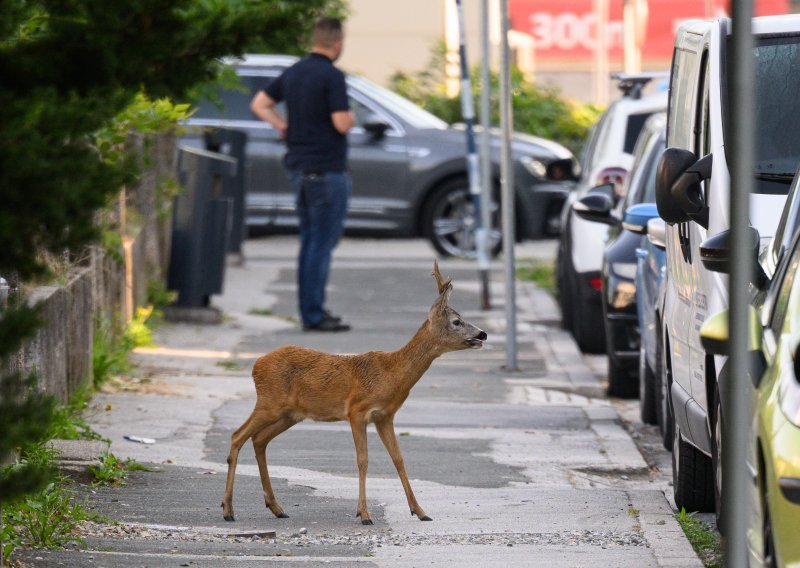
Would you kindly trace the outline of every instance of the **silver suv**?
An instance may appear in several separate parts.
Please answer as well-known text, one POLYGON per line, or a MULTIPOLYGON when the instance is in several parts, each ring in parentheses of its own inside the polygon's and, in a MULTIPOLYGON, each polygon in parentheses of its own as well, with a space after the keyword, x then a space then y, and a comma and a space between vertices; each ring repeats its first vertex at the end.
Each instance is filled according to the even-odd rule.
MULTIPOLYGON (((359 76, 347 75, 348 92, 357 123, 349 134, 349 165, 353 181, 353 190, 346 225, 347 230, 397 237, 426 236, 441 255, 474 256, 476 215, 469 194, 466 160, 466 141, 463 127, 449 125, 406 99, 359 76)), ((241 82, 241 87, 222 90, 220 94, 222 109, 210 102, 202 103, 187 124, 190 132, 181 140, 186 145, 203 147, 203 129, 222 127, 235 129, 247 133, 246 222, 248 226, 274 230, 297 227, 294 200, 281 163, 286 148, 274 128, 253 116, 249 108, 250 98, 298 59, 289 56, 252 55, 230 62, 241 82)), ((513 141, 514 173, 517 201, 517 239, 543 237, 557 228, 560 209, 573 184, 577 162, 566 148, 556 143, 532 136, 516 134, 513 141)), ((497 199, 499 183, 499 138, 492 135, 493 174, 497 199)), ((492 206, 495 226, 491 236, 495 252, 500 248, 499 207, 492 206)))

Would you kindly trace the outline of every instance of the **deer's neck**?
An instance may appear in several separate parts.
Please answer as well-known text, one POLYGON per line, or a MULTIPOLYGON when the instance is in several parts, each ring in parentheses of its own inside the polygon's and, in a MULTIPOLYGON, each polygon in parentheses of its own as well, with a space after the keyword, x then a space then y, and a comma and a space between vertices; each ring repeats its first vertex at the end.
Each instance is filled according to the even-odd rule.
POLYGON ((429 368, 433 361, 446 351, 438 341, 435 335, 431 331, 426 321, 406 345, 392 354, 393 363, 396 369, 398 386, 409 391, 429 368))

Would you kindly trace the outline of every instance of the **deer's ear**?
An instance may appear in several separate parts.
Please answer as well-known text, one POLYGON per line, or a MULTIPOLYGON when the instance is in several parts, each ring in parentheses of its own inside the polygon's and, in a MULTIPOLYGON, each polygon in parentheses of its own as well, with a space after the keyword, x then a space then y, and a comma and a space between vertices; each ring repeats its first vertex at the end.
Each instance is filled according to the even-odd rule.
POLYGON ((429 315, 433 316, 444 311, 447 307, 450 294, 452 291, 452 284, 448 281, 444 289, 439 295, 433 304, 430 310, 429 315))

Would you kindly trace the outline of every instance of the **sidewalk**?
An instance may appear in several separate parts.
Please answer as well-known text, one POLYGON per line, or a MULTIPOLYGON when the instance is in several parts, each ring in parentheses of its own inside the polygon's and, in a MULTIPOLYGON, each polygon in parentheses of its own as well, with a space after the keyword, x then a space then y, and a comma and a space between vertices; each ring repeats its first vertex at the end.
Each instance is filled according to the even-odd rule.
MULTIPOLYGON (((493 265, 492 311, 478 310, 479 290, 473 263, 451 260, 439 262, 443 274, 454 278, 451 306, 490 335, 485 349, 448 354, 435 362, 397 415, 396 428, 414 493, 434 522, 422 523, 410 516, 399 481, 382 445, 370 426, 367 500, 376 525, 363 527, 354 516, 359 491, 352 438, 347 424, 303 422, 275 439, 267 450, 274 491, 291 517, 277 520, 265 509, 250 443, 241 450, 234 497, 236 523, 224 523, 220 509, 230 434, 251 412, 255 396, 249 370, 256 357, 280 345, 297 344, 340 353, 397 349, 418 329, 437 293, 430 272, 433 254, 424 242, 346 239, 337 251, 329 296, 331 308, 353 324, 353 331, 342 334, 301 333, 296 322, 294 273, 295 237, 273 237, 246 242, 244 265, 227 267, 225 294, 213 301, 227 315, 220 326, 167 325, 157 331, 157 347, 137 350, 138 379, 128 391, 98 394, 93 401, 92 427, 111 440, 113 454, 164 468, 162 473, 133 472, 123 487, 101 487, 89 492, 89 505, 120 524, 86 526, 89 551, 31 552, 24 559, 32 565, 99 566, 262 566, 289 562, 312 566, 547 566, 702 566, 672 515, 661 480, 654 477, 621 422, 617 410, 603 396, 603 387, 566 332, 558 328, 558 310, 550 295, 528 284, 518 283, 519 371, 505 372, 505 328, 501 264, 493 265), (156 439, 155 445, 138 444, 125 439, 126 434, 156 439)), ((549 243, 521 246, 517 257, 553 255, 549 243)))

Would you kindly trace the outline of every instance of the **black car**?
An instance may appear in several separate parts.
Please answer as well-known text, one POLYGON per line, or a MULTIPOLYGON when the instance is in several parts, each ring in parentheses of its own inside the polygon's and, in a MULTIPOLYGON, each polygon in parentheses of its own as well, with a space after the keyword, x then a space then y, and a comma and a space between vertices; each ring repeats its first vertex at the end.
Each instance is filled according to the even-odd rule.
MULTIPOLYGON (((602 186, 574 205, 575 212, 584 219, 611 225, 611 232, 604 251, 601 273, 602 309, 606 338, 606 350, 608 358, 608 395, 633 399, 639 395, 639 350, 640 338, 637 313, 635 280, 637 265, 636 250, 642 246, 643 235, 640 226, 627 226, 622 217, 635 206, 647 203, 653 204, 649 217, 655 216, 655 176, 659 157, 665 146, 665 132, 666 118, 664 113, 657 113, 648 118, 637 140, 634 152, 634 162, 626 183, 625 197, 613 206, 613 188, 609 185, 605 194, 602 186)), ((635 218, 648 217, 642 209, 635 218)))
MULTIPOLYGON (((465 132, 463 126, 451 126, 404 98, 359 76, 347 75, 348 90, 357 125, 349 133, 349 165, 354 186, 346 223, 346 231, 397 237, 427 237, 439 253, 444 255, 473 256, 475 251, 474 231, 477 219, 469 193, 467 173, 465 132)), ((270 229, 293 228, 297 225, 293 195, 282 166, 285 147, 276 130, 253 115, 248 107, 252 96, 298 59, 293 57, 272 55, 251 55, 230 62, 242 85, 221 90, 219 101, 202 103, 186 124, 189 128, 181 143, 197 147, 203 147, 203 131, 212 128, 231 128, 247 133, 246 222, 248 226, 270 229)), ((577 162, 567 149, 556 143, 532 136, 515 134, 512 144, 516 197, 517 240, 553 235, 557 231, 559 214, 563 203, 572 186, 577 162)), ((499 178, 500 140, 496 133, 491 134, 495 202, 499 197, 499 178)), ((499 207, 492 205, 492 213, 495 226, 490 236, 492 247, 497 252, 500 242, 499 207)))

